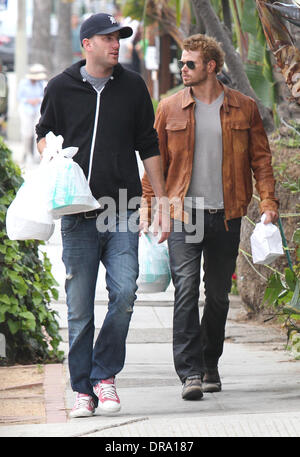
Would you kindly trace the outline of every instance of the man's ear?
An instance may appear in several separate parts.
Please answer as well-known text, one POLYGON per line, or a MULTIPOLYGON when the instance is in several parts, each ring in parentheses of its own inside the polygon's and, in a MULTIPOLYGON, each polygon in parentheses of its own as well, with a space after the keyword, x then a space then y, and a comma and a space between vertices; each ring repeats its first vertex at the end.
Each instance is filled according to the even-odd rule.
POLYGON ((207 66, 209 73, 211 73, 215 72, 216 67, 216 63, 215 60, 210 60, 207 65, 207 66))
POLYGON ((82 46, 84 50, 90 50, 91 48, 91 43, 89 39, 88 38, 84 38, 82 42, 82 46))

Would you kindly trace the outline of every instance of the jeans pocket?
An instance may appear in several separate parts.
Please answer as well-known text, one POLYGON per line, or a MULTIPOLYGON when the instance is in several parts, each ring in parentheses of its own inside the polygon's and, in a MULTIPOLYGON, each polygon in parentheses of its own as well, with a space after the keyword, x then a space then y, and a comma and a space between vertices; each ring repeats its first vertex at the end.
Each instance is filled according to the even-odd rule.
POLYGON ((79 216, 71 215, 66 215, 62 217, 61 222, 61 231, 64 235, 65 234, 72 232, 78 226, 79 222, 79 216))
POLYGON ((241 224, 241 217, 233 219, 227 221, 228 227, 230 232, 234 233, 238 233, 240 232, 241 224))

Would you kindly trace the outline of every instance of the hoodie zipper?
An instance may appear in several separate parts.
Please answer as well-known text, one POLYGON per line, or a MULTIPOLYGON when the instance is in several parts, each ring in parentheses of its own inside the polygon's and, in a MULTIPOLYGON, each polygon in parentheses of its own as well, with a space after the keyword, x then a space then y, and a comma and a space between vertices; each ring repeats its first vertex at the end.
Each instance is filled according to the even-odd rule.
POLYGON ((94 120, 94 124, 92 140, 90 152, 89 168, 88 175, 88 180, 87 178, 88 183, 90 183, 92 168, 93 159, 95 146, 96 137, 98 124, 99 116, 100 101, 101 93, 103 90, 105 86, 103 86, 100 91, 99 91, 93 87, 97 94, 96 107, 94 120))

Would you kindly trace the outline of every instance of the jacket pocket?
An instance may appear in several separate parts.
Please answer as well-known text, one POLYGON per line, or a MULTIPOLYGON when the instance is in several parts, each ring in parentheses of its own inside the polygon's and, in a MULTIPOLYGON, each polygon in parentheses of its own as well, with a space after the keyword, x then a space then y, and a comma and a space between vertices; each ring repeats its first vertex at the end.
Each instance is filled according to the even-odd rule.
POLYGON ((249 122, 245 119, 246 120, 236 120, 231 122, 232 139, 233 149, 233 150, 235 154, 244 153, 248 151, 249 143, 249 134, 250 126, 249 122))
POLYGON ((250 125, 248 121, 246 119, 240 120, 232 120, 231 123, 231 128, 235 130, 246 130, 250 129, 250 125))
POLYGON ((188 143, 187 126, 187 120, 170 119, 166 124, 166 128, 168 139, 168 148, 171 153, 181 152, 187 150, 188 143))

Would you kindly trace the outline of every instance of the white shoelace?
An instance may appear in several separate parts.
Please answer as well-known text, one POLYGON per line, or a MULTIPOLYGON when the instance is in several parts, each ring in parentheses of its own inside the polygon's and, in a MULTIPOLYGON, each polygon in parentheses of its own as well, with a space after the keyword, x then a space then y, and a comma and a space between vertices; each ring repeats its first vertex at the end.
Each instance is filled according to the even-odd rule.
POLYGON ((76 400, 76 408, 80 408, 82 407, 86 408, 88 406, 90 399, 90 397, 86 396, 78 396, 76 400))
POLYGON ((106 384, 102 383, 101 382, 100 387, 101 396, 104 398, 116 400, 118 400, 118 398, 115 385, 113 384, 106 384))

